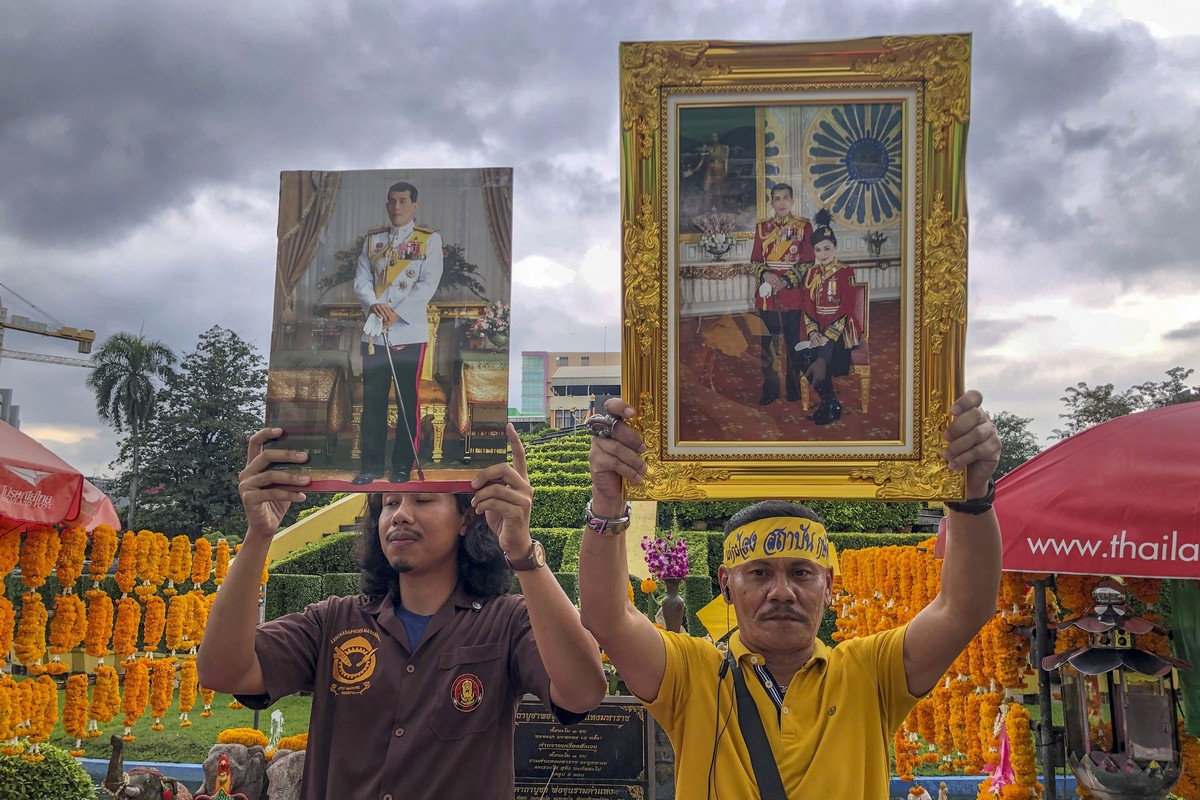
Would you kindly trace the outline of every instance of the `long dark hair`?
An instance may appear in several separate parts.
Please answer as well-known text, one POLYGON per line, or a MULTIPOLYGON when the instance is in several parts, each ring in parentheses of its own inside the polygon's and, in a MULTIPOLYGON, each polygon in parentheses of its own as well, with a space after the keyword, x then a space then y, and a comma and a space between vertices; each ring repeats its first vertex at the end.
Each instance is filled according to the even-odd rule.
MULTIPOLYGON (((454 494, 459 513, 471 513, 472 517, 464 536, 458 538, 457 561, 460 583, 468 594, 483 598, 491 598, 504 594, 511 585, 513 573, 499 545, 497 534, 492 531, 482 515, 474 515, 471 509, 472 494, 454 494)), ((364 515, 360 523, 361 534, 357 549, 357 558, 360 569, 360 587, 363 593, 374 600, 388 595, 394 600, 398 599, 399 575, 384 555, 378 536, 378 522, 382 507, 382 494, 373 493, 368 496, 364 515)))

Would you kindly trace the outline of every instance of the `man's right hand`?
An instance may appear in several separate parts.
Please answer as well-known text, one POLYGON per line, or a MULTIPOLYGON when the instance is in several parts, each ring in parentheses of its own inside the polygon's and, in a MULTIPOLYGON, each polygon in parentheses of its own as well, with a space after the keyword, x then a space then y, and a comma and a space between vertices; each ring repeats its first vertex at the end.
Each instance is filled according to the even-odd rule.
POLYGON ((273 537, 292 502, 302 502, 307 496, 298 489, 310 483, 309 476, 293 471, 270 469, 272 464, 289 462, 302 463, 307 460, 307 452, 264 448, 265 443, 282 435, 282 428, 263 428, 249 438, 246 468, 239 473, 239 492, 247 518, 247 537, 273 537))
MULTIPOLYGON (((640 484, 647 467, 642 455, 647 449, 640 436, 629 426, 620 422, 613 428, 612 438, 592 437, 589 455, 589 465, 593 487, 592 507, 595 514, 605 517, 619 517, 624 511, 622 480, 640 484)), ((621 398, 611 398, 604 404, 604 411, 622 421, 634 417, 635 409, 621 398)))
POLYGON ((380 317, 385 328, 394 324, 400 320, 398 313, 389 305, 385 303, 377 303, 371 306, 371 311, 380 317))

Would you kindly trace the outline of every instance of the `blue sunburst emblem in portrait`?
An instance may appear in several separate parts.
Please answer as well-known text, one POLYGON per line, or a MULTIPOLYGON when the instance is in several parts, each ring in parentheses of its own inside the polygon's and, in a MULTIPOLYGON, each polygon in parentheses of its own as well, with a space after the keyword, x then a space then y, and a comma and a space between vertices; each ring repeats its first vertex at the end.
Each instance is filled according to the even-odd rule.
POLYGON ((835 223, 857 228, 886 226, 899 221, 903 191, 902 136, 903 109, 900 103, 861 103, 822 107, 809 123, 805 138, 807 143, 805 179, 811 196, 832 213, 835 223))

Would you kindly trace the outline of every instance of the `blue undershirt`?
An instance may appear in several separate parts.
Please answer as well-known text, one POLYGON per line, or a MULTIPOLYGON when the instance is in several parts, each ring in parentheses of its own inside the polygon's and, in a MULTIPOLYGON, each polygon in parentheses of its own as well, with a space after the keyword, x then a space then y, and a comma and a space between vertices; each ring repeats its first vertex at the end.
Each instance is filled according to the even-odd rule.
POLYGON ((417 648, 433 615, 420 615, 405 609, 401 603, 395 603, 394 608, 397 617, 404 625, 407 633, 411 652, 417 648))

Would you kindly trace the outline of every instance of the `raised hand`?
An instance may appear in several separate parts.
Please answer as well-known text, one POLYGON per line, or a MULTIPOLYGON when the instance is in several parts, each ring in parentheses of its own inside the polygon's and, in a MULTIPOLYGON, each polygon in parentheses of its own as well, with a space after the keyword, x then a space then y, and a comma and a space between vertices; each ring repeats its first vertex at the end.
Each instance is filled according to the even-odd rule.
POLYGON ((476 491, 472 503, 475 512, 483 514, 490 528, 498 534, 501 549, 512 558, 519 559, 524 557, 531 544, 530 523, 533 489, 528 479, 526 456, 523 445, 513 426, 510 422, 506 428, 506 435, 513 454, 512 464, 502 463, 489 466, 480 471, 471 482, 476 491))
POLYGON ((944 434, 947 444, 941 453, 951 469, 966 468, 967 499, 981 498, 986 494, 988 482, 997 468, 1002 449, 1002 444, 995 426, 981 406, 983 398, 977 390, 969 390, 955 402, 951 409, 954 420, 944 434))
MULTIPOLYGON (((609 438, 593 436, 589 452, 589 465, 593 486, 593 510, 596 514, 618 516, 623 507, 623 480, 639 484, 648 468, 642 455, 646 450, 646 446, 638 434, 629 426, 618 421, 609 438)), ((620 398, 611 398, 605 403, 604 411, 619 420, 629 420, 636 412, 633 407, 620 398)))
POLYGON ((269 468, 274 464, 286 462, 301 463, 307 461, 307 454, 301 451, 273 449, 265 449, 263 444, 282 435, 282 428, 263 428, 249 438, 246 467, 240 472, 238 489, 247 517, 247 536, 274 536, 292 502, 302 502, 307 496, 299 489, 310 483, 310 477, 296 472, 269 468))

